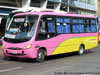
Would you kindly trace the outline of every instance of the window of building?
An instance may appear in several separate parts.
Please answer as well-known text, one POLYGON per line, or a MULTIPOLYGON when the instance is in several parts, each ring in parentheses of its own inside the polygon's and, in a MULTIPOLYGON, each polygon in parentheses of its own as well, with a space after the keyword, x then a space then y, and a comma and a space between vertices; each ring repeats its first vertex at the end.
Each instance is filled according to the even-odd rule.
POLYGON ((50 1, 48 1, 47 6, 48 9, 54 9, 54 2, 50 1))
POLYGON ((87 0, 79 0, 79 2, 86 3, 87 0))
POLYGON ((1 6, 5 6, 16 7, 22 7, 22 0, 0 0, 0 4, 1 6))
POLYGON ((33 7, 40 7, 40 5, 41 1, 37 0, 31 0, 30 6, 33 7))
POLYGON ((87 3, 92 5, 96 4, 94 2, 94 0, 87 0, 87 3))
POLYGON ((62 0, 63 3, 67 3, 69 1, 67 0, 62 0))

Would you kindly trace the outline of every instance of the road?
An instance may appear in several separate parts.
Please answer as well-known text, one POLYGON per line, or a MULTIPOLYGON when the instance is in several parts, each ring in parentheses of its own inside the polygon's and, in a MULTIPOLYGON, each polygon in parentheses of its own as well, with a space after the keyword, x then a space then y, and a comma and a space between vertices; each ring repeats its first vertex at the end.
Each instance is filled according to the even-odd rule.
POLYGON ((46 58, 45 62, 41 63, 34 62, 36 61, 32 59, 22 59, 22 58, 17 61, 10 61, 9 58, 6 57, 6 59, 3 55, 1 49, 0 52, 0 75, 69 75, 68 73, 72 73, 70 75, 79 75, 81 74, 79 73, 84 73, 80 75, 99 75, 100 75, 100 44, 98 47, 91 49, 90 53, 89 51, 84 52, 86 53, 80 56, 76 55, 75 53, 71 53, 59 55, 47 57, 46 58), (84 74, 85 73, 87 74, 84 74), (96 74, 97 73, 99 74, 96 74))

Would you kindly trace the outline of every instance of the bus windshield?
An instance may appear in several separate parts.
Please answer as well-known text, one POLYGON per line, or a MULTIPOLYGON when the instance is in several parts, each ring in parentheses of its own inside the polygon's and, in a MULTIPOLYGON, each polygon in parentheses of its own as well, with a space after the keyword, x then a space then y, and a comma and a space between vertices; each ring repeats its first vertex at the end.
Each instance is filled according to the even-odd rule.
POLYGON ((16 16, 11 19, 9 23, 8 21, 8 24, 6 28, 5 38, 14 39, 21 39, 32 38, 32 37, 34 34, 37 22, 38 18, 38 16, 36 15, 22 15, 20 16, 16 16))

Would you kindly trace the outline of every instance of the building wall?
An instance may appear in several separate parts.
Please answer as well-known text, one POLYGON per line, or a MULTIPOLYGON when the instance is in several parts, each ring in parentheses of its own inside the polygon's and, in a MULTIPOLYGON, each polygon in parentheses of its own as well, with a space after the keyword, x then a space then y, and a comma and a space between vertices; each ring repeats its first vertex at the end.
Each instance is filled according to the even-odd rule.
POLYGON ((73 12, 77 14, 91 15, 95 15, 97 8, 97 6, 98 0, 3 0, 1 1, 0 2, 0 14, 4 14, 2 13, 7 14, 8 12, 8 15, 10 11, 20 8, 25 7, 33 7, 46 8, 58 10, 61 10, 69 12, 73 12), (6 12, 4 11, 9 10, 6 12))
POLYGON ((97 0, 73 0, 75 1, 71 0, 71 7, 73 8, 77 8, 78 14, 89 15, 91 16, 92 14, 92 16, 95 15, 97 8, 97 0))
POLYGON ((96 14, 99 18, 100 16, 100 0, 98 0, 97 8, 98 6, 96 14))

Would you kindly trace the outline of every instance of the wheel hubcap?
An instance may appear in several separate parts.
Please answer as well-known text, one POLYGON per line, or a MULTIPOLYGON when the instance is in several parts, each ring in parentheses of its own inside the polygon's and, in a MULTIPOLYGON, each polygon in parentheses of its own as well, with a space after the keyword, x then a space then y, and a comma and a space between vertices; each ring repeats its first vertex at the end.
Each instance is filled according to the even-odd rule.
POLYGON ((39 56, 39 60, 40 59, 42 58, 42 54, 44 53, 40 52, 38 56, 39 56))
POLYGON ((80 50, 80 54, 83 54, 83 47, 81 47, 80 50))

